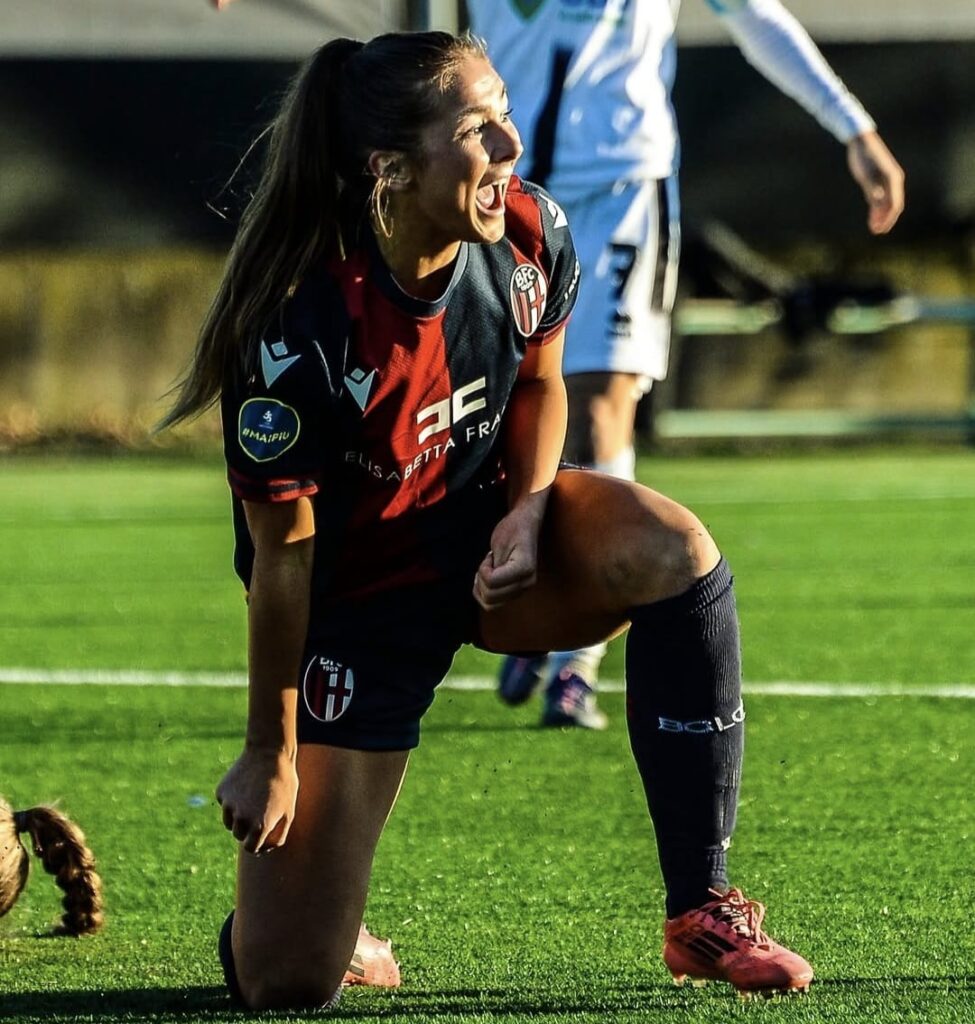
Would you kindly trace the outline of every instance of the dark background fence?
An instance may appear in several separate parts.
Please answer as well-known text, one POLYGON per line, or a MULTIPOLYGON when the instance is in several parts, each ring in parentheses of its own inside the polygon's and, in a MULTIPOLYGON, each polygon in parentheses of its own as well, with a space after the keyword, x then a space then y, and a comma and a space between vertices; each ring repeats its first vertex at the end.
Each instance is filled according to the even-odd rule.
MULTIPOLYGON (((138 438, 161 408, 159 397, 185 360, 259 161, 260 146, 237 167, 266 122, 296 65, 291 59, 6 58, 0 67, 0 434, 14 441, 72 428, 138 438)), ((685 301, 710 294, 694 240, 705 226, 719 220, 764 256, 795 271, 859 283, 883 281, 894 291, 951 298, 975 294, 975 41, 825 45, 829 60, 873 114, 908 174, 908 208, 892 237, 874 240, 866 233, 863 201, 847 174, 843 148, 747 65, 733 46, 685 46, 680 53, 676 100, 683 138, 682 186, 686 245, 682 291, 685 301)), ((774 329, 731 346, 720 340, 685 342, 660 402, 679 409, 870 409, 948 414, 968 408, 971 368, 970 333, 959 325, 916 325, 840 341, 820 330, 798 340, 774 329)))

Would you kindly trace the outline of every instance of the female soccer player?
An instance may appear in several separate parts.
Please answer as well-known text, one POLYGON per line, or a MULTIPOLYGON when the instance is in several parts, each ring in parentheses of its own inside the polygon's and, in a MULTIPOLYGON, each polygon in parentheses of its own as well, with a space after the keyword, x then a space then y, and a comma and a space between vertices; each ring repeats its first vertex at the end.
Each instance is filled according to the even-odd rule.
POLYGON ((760 907, 727 884, 725 853, 735 820, 743 735, 737 617, 729 568, 696 516, 659 493, 594 472, 558 469, 566 425, 566 397, 560 366, 564 328, 575 299, 579 270, 564 212, 547 194, 512 174, 522 149, 501 82, 477 41, 441 33, 383 35, 366 44, 341 39, 320 48, 298 76, 275 122, 263 178, 247 210, 170 424, 221 400, 236 536, 236 567, 249 592, 249 708, 244 750, 217 788, 225 825, 241 843, 236 910, 224 930, 221 955, 231 992, 252 1008, 324 1005, 334 999, 356 943, 376 844, 399 791, 423 713, 462 642, 499 652, 563 649, 604 639, 631 624, 627 648, 628 726, 653 821, 667 892, 665 961, 676 978, 724 978, 743 991, 804 989, 813 975, 808 963, 763 934, 760 907))
POLYGON ((78 936, 99 930, 103 921, 100 877, 95 871, 95 863, 81 830, 61 812, 49 807, 38 807, 16 812, 0 796, 0 918, 9 912, 17 901, 26 884, 30 868, 30 856, 19 835, 26 833, 45 870, 55 876, 57 883, 64 891, 62 921, 55 931, 59 934, 78 936))

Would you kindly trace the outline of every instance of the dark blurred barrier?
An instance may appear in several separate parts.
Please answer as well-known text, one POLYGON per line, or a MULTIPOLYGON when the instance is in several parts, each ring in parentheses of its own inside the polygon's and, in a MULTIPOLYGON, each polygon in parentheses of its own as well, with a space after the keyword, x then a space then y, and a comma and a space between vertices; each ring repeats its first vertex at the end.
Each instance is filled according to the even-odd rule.
MULTIPOLYGON (((6 60, 0 69, 0 435, 23 438, 74 426, 139 439, 159 406, 153 404, 185 362, 258 163, 259 152, 234 176, 239 160, 271 116, 295 64, 289 60, 6 60)), ((683 131, 683 201, 687 233, 712 218, 727 222, 754 247, 788 264, 842 276, 885 274, 899 291, 946 296, 975 294, 973 263, 975 207, 975 42, 828 46, 826 55, 872 112, 908 173, 908 209, 892 239, 869 239, 862 199, 846 174, 843 149, 800 110, 760 78, 731 46, 683 49, 676 98, 683 131)), ((802 351, 767 334, 731 349, 719 340, 688 345, 667 388, 678 408, 815 408, 843 403, 855 409, 879 402, 896 409, 955 409, 964 404, 969 368, 965 332, 920 327, 843 344, 818 336, 802 351)), ((694 259, 689 249, 683 278, 693 283, 694 259)))
MULTIPOLYGON (((229 194, 221 191, 250 142, 267 122, 295 65, 291 62, 223 60, 7 60, 0 67, 0 245, 151 245, 175 242, 222 242, 229 238, 247 176, 229 194), (228 211, 232 220, 223 223, 207 203, 228 211)), ((778 246, 811 239, 846 244, 864 239, 862 201, 846 174, 843 148, 746 64, 736 48, 690 47, 681 51, 676 99, 683 137, 683 191, 686 222, 722 219, 754 244, 778 246)), ((900 243, 948 235, 973 227, 975 212, 975 42, 850 45, 827 47, 827 56, 874 115, 907 171, 910 203, 896 236, 900 243)))
POLYGON ((228 242, 259 162, 252 159, 229 188, 228 182, 249 145, 272 118, 275 105, 297 65, 292 62, 213 61, 44 61, 9 61, 0 65, 0 142, 5 156, 0 164, 0 247, 146 248, 177 243, 221 246, 228 242))
MULTIPOLYGON (((682 183, 686 223, 721 220, 760 248, 813 240, 850 245, 865 240, 863 200, 846 172, 844 150, 795 104, 763 80, 732 47, 697 47, 681 49, 675 97, 682 134, 682 183)), ((870 111, 907 173, 908 206, 894 237, 896 244, 970 235, 975 224, 975 41, 937 43, 848 45, 823 47, 831 64, 870 111)))

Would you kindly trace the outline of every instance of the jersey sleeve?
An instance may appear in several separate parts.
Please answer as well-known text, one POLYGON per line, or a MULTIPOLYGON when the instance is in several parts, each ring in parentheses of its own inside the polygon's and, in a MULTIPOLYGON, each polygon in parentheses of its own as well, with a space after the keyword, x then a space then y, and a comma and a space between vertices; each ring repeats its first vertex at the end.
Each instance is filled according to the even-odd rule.
POLYGON ((547 277, 547 293, 544 311, 537 328, 530 338, 531 343, 543 344, 554 336, 569 318, 577 298, 580 268, 565 212, 548 193, 534 184, 522 182, 522 190, 534 199, 538 207, 541 230, 540 260, 547 277))
POLYGON ((240 499, 256 502, 284 502, 315 494, 319 489, 329 449, 330 391, 327 371, 319 344, 287 314, 276 327, 265 333, 258 344, 254 366, 237 373, 224 389, 221 400, 224 448, 231 491, 240 499))

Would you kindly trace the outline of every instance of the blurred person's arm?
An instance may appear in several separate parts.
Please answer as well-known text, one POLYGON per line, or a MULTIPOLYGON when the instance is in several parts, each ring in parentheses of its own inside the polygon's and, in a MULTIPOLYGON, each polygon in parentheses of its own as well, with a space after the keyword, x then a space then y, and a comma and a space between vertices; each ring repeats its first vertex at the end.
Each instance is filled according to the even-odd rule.
POLYGON ((873 233, 885 233, 894 226, 904 207, 904 172, 879 135, 873 120, 832 69, 808 34, 791 13, 777 0, 706 0, 719 15, 746 59, 770 81, 804 108, 827 130, 846 146, 849 170, 863 192, 869 207, 868 226, 873 233))

